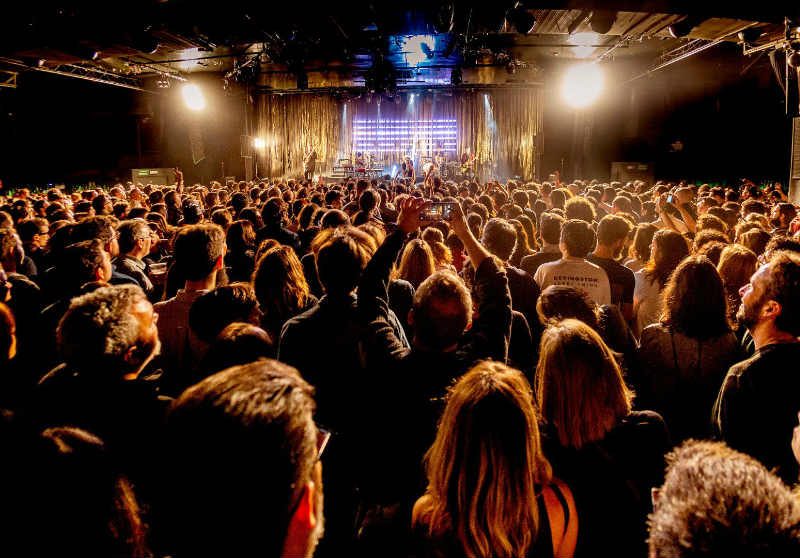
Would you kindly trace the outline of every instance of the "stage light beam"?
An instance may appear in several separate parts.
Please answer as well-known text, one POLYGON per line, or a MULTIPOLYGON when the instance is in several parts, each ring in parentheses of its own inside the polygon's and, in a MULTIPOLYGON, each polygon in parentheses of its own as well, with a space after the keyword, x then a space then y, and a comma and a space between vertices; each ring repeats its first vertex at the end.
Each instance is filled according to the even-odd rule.
POLYGON ((255 149, 262 150, 266 148, 266 140, 262 137, 255 137, 253 140, 253 146, 255 149))
POLYGON ((200 111, 204 109, 206 105, 206 101, 201 89, 196 84, 187 84, 183 86, 181 93, 186 106, 191 110, 196 111, 200 111))
POLYGON ((572 66, 566 71, 561 86, 561 91, 563 99, 568 105, 574 108, 584 108, 594 103, 600 96, 604 88, 605 78, 602 70, 597 64, 589 63, 572 66))

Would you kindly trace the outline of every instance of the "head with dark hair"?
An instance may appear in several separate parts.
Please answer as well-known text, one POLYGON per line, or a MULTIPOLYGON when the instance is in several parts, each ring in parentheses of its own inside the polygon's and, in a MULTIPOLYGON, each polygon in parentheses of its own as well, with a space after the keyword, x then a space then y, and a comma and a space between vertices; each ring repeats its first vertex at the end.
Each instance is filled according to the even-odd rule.
POLYGON ((610 248, 613 247, 615 255, 621 250, 632 228, 632 224, 626 219, 617 215, 606 215, 600 220, 597 230, 597 243, 610 248))
POLYGON ((722 280, 728 306, 727 313, 729 322, 734 323, 736 313, 740 303, 739 290, 748 283, 757 266, 757 256, 753 251, 739 244, 728 245, 722 252, 717 268, 722 280))
POLYGON ((458 276, 448 271, 440 271, 431 275, 419 286, 414 296, 412 311, 409 317, 409 322, 414 327, 414 344, 435 351, 450 350, 458 341, 471 323, 472 315, 472 299, 466 286, 458 276))
POLYGON ((722 280, 713 263, 704 256, 689 256, 682 261, 671 276, 664 291, 664 310, 660 321, 673 329, 693 339, 705 340, 720 336, 730 331, 726 310, 726 298, 722 280))
POLYGON ((590 224, 596 220, 596 214, 594 208, 586 198, 577 196, 567 200, 564 206, 565 215, 566 219, 577 219, 585 221, 590 224))
POLYGON ((655 225, 648 223, 638 224, 635 230, 631 249, 632 255, 640 261, 645 263, 650 260, 650 254, 652 239, 658 229, 655 225))
POLYGON ((249 283, 240 282, 218 287, 202 295, 195 300, 191 307, 189 314, 189 326, 198 338, 206 343, 211 343, 224 328, 233 322, 258 323, 260 316, 258 309, 258 302, 252 287, 249 283))
POLYGON ((781 235, 774 235, 767 244, 764 251, 764 256, 765 260, 771 259, 772 255, 780 251, 793 252, 791 253, 800 254, 800 241, 793 238, 781 235))
POLYGON ((73 299, 69 308, 58 324, 57 333, 58 348, 65 363, 94 381, 107 382, 135 378, 157 353, 160 346, 156 324, 157 316, 141 288, 133 285, 121 285, 110 287, 103 287, 73 299))
POLYGON ((594 249, 596 241, 596 236, 589 223, 585 221, 577 219, 566 220, 561 230, 560 245, 562 253, 571 257, 583 258, 594 249))
POLYGON ((309 287, 303 272, 302 266, 293 249, 287 246, 279 245, 265 251, 258 261, 252 280, 256 296, 263 314, 262 324, 273 337, 278 337, 283 323, 306 308, 310 299, 309 287))
POLYGON ((112 258, 119 254, 119 246, 117 240, 117 235, 114 229, 114 221, 112 217, 104 216, 86 217, 72 227, 70 235, 71 242, 78 242, 95 239, 100 240, 106 250, 112 258))
POLYGON ((589 297, 587 293, 574 287, 563 285, 551 285, 543 290, 536 304, 537 312, 540 322, 544 325, 570 318, 580 320, 598 331, 598 308, 595 302, 589 297))
POLYGON ((557 214, 548 212, 543 212, 540 217, 540 234, 544 243, 552 245, 556 245, 560 243, 561 230, 565 220, 563 217, 557 214))
POLYGON ((197 281, 205 279, 221 268, 226 248, 225 243, 225 233, 219 226, 208 224, 183 226, 177 234, 174 245, 174 262, 186 280, 197 281))
POLYGON ((202 367, 205 377, 233 366, 254 362, 263 358, 274 358, 276 348, 273 339, 265 330, 251 324, 242 322, 233 322, 222 330, 211 345, 203 360, 202 367))
POLYGON ((271 227, 282 225, 286 212, 286 204, 281 198, 274 197, 267 200, 261 211, 261 216, 265 226, 273 226, 271 227))
POLYGON ((645 269, 645 274, 650 281, 657 282, 660 288, 664 287, 673 271, 684 258, 689 255, 689 247, 684 237, 675 231, 667 230, 659 230, 654 234, 651 246, 651 257, 645 269))
POLYGON ((770 326, 777 331, 795 337, 800 336, 800 255, 785 250, 774 253, 767 264, 761 266, 750 279, 749 283, 740 291, 742 302, 736 316, 738 321, 743 324, 752 332, 759 326, 770 326))
POLYGON ((504 262, 508 261, 514 249, 516 241, 516 232, 512 224, 507 220, 498 218, 494 218, 489 220, 483 230, 483 234, 481 240, 482 244, 494 255, 504 262))
POLYGON ((119 248, 120 254, 127 255, 144 247, 141 243, 146 243, 148 239, 152 239, 152 232, 146 221, 138 219, 132 219, 119 224, 117 228, 119 248))
POLYGON ((256 233, 253 225, 249 220, 241 219, 232 223, 228 229, 226 235, 226 245, 227 251, 237 254, 242 254, 255 249, 256 233))
POLYGON ((333 229, 342 226, 346 226, 350 224, 350 220, 347 214, 343 211, 339 209, 329 209, 324 214, 321 221, 320 226, 321 229, 333 229))
POLYGON ((314 253, 318 277, 328 296, 341 297, 346 296, 353 292, 357 286, 363 271, 376 248, 374 240, 367 234, 353 227, 343 226, 332 229, 324 229, 317 235, 312 243, 312 249, 314 253))
POLYGON ((758 228, 742 233, 738 241, 744 246, 753 251, 758 256, 762 255, 765 251, 767 246, 771 239, 771 237, 769 233, 760 228, 758 228))
POLYGON ((67 291, 76 292, 81 285, 94 281, 101 281, 106 282, 110 279, 112 271, 110 256, 103 248, 101 241, 95 239, 71 244, 58 254, 57 264, 58 276, 63 281, 67 291))
POLYGON ((755 459, 731 449, 722 443, 705 441, 689 441, 669 454, 665 481, 659 492, 650 519, 649 548, 651 558, 725 558, 732 556, 790 557, 800 554, 800 504, 792 491, 755 459))
POLYGON ((164 509, 172 544, 178 556, 222 555, 279 557, 284 556, 310 556, 322 530, 322 486, 317 442, 319 433, 313 421, 314 406, 313 389, 294 368, 273 360, 264 359, 218 372, 186 390, 173 404, 167 416, 164 509))

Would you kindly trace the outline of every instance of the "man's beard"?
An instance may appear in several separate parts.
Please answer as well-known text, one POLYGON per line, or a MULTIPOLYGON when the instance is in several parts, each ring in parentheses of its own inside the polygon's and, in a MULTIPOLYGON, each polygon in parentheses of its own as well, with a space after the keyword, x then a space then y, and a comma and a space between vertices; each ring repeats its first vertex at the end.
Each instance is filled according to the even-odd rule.
POLYGON ((758 321, 760 310, 762 306, 762 299, 748 305, 742 302, 737 310, 736 317, 737 322, 745 326, 748 330, 752 330, 753 327, 758 321))

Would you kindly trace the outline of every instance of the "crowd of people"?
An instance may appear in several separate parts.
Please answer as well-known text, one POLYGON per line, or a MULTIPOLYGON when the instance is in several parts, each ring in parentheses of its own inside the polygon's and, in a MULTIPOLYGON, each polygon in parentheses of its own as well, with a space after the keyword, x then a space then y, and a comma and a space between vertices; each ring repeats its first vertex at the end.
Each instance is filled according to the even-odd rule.
POLYGON ((5 446, 0 491, 10 515, 0 526, 7 555, 36 556, 312 556, 521 558, 525 557, 797 555, 800 550, 800 502, 791 489, 800 478, 800 375, 793 372, 800 358, 800 216, 779 185, 728 187, 657 182, 455 182, 376 179, 329 183, 300 179, 186 185, 179 170, 174 185, 124 184, 75 192, 18 190, 0 205, 0 442, 5 446))

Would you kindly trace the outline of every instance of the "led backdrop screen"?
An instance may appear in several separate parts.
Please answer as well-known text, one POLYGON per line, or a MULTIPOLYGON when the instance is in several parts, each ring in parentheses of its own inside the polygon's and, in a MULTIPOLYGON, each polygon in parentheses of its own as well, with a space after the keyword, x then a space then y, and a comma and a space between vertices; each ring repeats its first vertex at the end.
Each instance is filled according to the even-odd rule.
POLYGON ((439 150, 450 153, 457 153, 458 128, 456 119, 415 119, 376 120, 362 119, 353 121, 353 143, 355 151, 371 153, 399 152, 409 154, 430 154, 439 150))

